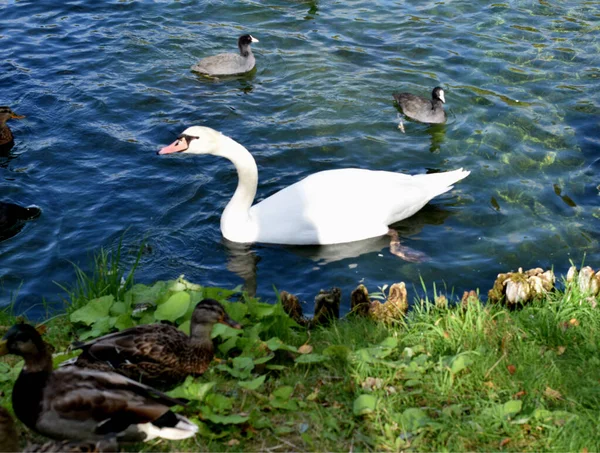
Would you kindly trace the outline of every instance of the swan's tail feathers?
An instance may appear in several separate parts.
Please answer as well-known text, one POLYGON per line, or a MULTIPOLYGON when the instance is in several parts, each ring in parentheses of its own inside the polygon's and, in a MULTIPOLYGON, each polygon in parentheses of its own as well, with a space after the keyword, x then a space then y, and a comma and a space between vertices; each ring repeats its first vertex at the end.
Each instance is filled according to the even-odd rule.
POLYGON ((467 177, 471 172, 461 168, 456 170, 440 173, 421 175, 419 176, 428 178, 432 192, 432 198, 453 189, 453 184, 467 177))
POLYGON ((146 433, 145 442, 158 437, 172 440, 180 440, 192 437, 198 432, 198 426, 186 418, 178 414, 169 411, 153 422, 137 425, 139 430, 146 433))

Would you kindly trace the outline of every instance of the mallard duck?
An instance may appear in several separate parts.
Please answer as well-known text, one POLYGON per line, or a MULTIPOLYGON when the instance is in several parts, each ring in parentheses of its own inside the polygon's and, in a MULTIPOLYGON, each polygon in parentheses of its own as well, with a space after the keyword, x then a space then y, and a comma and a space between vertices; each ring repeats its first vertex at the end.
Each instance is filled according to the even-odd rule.
POLYGON ((10 150, 14 144, 14 140, 13 135, 10 129, 6 123, 9 119, 21 119, 26 117, 15 113, 7 106, 0 106, 0 149, 4 151, 5 149, 10 150))
POLYGON ((18 441, 19 439, 14 425, 14 421, 9 412, 4 407, 0 407, 0 452, 15 452, 19 451, 18 441))
MULTIPOLYGON (((115 452, 119 451, 118 445, 115 438, 104 441, 90 442, 62 441, 49 441, 42 444, 30 444, 21 451, 24 453, 94 453, 115 452)), ((19 452, 19 437, 15 427, 13 418, 5 408, 0 407, 0 452, 19 452)))
POLYGON ((12 407, 17 417, 29 428, 47 437, 59 440, 72 440, 95 441, 108 439, 114 437, 123 441, 146 441, 158 437, 175 440, 193 437, 198 429, 197 425, 180 415, 173 412, 168 408, 182 403, 146 385, 134 381, 119 374, 68 366, 53 371, 51 350, 33 326, 26 324, 17 324, 10 328, 0 343, 0 355, 13 354, 23 357, 25 364, 14 385, 12 396, 12 407))
POLYGON ((26 221, 36 218, 41 214, 41 210, 35 206, 23 207, 13 203, 0 201, 0 241, 8 239, 16 235, 23 227, 26 221))
POLYGON ((248 34, 239 37, 238 42, 239 54, 229 53, 220 54, 204 58, 191 67, 192 70, 210 76, 222 76, 242 74, 251 71, 255 65, 255 58, 251 50, 250 45, 259 40, 248 34))
POLYGON ((86 343, 74 346, 83 351, 74 363, 77 367, 83 367, 106 371, 115 371, 133 379, 158 388, 169 388, 183 381, 189 375, 199 375, 205 372, 214 356, 214 350, 211 333, 214 324, 221 323, 240 329, 240 325, 229 317, 220 303, 212 299, 204 299, 197 304, 191 317, 190 337, 173 325, 167 324, 154 324, 142 325, 104 336, 86 343))
MULTIPOLYGON (((425 123, 435 124, 444 123, 446 120, 446 114, 443 107, 445 101, 444 92, 441 87, 435 87, 432 92, 432 100, 409 93, 396 93, 392 95, 401 108, 404 115, 414 120, 425 123)), ((398 127, 404 132, 402 121, 398 127)))
POLYGON ((413 176, 394 172, 352 168, 326 170, 312 174, 253 205, 258 183, 258 171, 255 160, 247 149, 232 139, 208 127, 194 126, 185 130, 174 143, 161 149, 158 154, 186 153, 193 154, 211 154, 229 159, 235 166, 239 179, 236 191, 222 213, 220 225, 223 236, 230 241, 241 243, 262 243, 296 245, 318 245, 337 244, 386 235, 390 230, 389 226, 413 215, 426 205, 431 199, 452 189, 454 184, 469 175, 469 171, 459 170, 413 176))

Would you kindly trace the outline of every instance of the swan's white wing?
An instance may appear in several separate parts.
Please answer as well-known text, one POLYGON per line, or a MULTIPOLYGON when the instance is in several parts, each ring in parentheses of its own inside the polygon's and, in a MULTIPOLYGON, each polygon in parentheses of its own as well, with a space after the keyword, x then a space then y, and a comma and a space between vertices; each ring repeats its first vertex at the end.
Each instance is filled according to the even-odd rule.
POLYGON ((258 224, 257 242, 289 244, 333 244, 354 241, 387 234, 388 225, 413 215, 433 197, 450 189, 450 185, 469 174, 463 171, 413 176, 390 172, 359 169, 340 169, 316 173, 282 190, 252 207, 250 211, 251 218, 258 224))

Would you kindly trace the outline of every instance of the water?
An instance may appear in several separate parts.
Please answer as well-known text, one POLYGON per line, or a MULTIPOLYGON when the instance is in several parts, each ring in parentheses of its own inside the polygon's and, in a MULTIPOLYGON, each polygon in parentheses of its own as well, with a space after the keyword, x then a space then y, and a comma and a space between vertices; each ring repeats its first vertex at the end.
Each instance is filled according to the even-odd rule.
MULTIPOLYGON (((600 218, 598 182, 600 121, 600 10, 598 1, 509 1, 492 4, 482 1, 306 1, 162 2, 16 1, 0 1, 0 101, 28 118, 10 123, 17 143, 9 156, 0 157, 0 200, 40 206, 43 214, 11 239, 0 243, 0 304, 16 298, 17 310, 40 314, 42 300, 59 305, 65 293, 54 283, 74 283, 73 262, 88 270, 93 252, 116 245, 124 232, 125 252, 133 252, 144 238, 148 243, 137 281, 149 282, 181 275, 201 284, 232 287, 245 282, 261 296, 273 300, 273 284, 310 302, 321 287, 341 286, 346 310, 350 291, 361 281, 372 289, 401 280, 420 288, 419 279, 457 293, 478 287, 487 292, 498 272, 538 266, 565 272, 571 259, 598 265, 600 218), (404 244, 430 256, 423 264, 407 263, 390 254, 383 240, 357 244, 357 250, 255 246, 241 250, 221 240, 218 219, 237 183, 232 165, 213 156, 158 156, 154 153, 189 125, 208 125, 243 143, 256 157, 260 178, 258 197, 264 197, 317 170, 356 166, 414 173, 463 167, 473 172, 451 192, 437 199, 417 215, 396 225, 404 244), (203 80, 188 69, 198 58, 236 49, 236 38, 247 31, 261 41, 253 46, 258 69, 244 77, 215 81, 203 80), (436 84, 445 88, 449 122, 441 127, 405 122, 406 134, 399 132, 392 92, 404 90, 427 96, 436 84)), ((368 215, 368 206, 357 206, 357 216, 368 215)))

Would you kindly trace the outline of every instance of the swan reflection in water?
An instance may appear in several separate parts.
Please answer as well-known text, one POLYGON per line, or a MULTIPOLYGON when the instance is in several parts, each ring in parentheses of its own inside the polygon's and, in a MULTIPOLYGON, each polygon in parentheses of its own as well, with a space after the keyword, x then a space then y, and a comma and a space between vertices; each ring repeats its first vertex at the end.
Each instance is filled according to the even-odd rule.
MULTIPOLYGON (((277 248, 304 258, 320 266, 351 258, 356 258, 362 255, 372 253, 378 253, 390 247, 390 235, 385 235, 377 237, 348 243, 329 245, 310 245, 302 246, 251 244, 240 244, 221 238, 228 256, 227 269, 240 277, 244 280, 243 289, 251 296, 256 295, 257 285, 257 273, 258 263, 261 258, 257 252, 260 248, 277 248)), ((420 211, 411 217, 395 224, 390 228, 399 240, 419 234, 425 225, 442 225, 452 212, 440 206, 428 204, 420 211)), ((399 248, 410 261, 422 261, 427 260, 427 256, 422 252, 408 248, 400 243, 399 248)))

